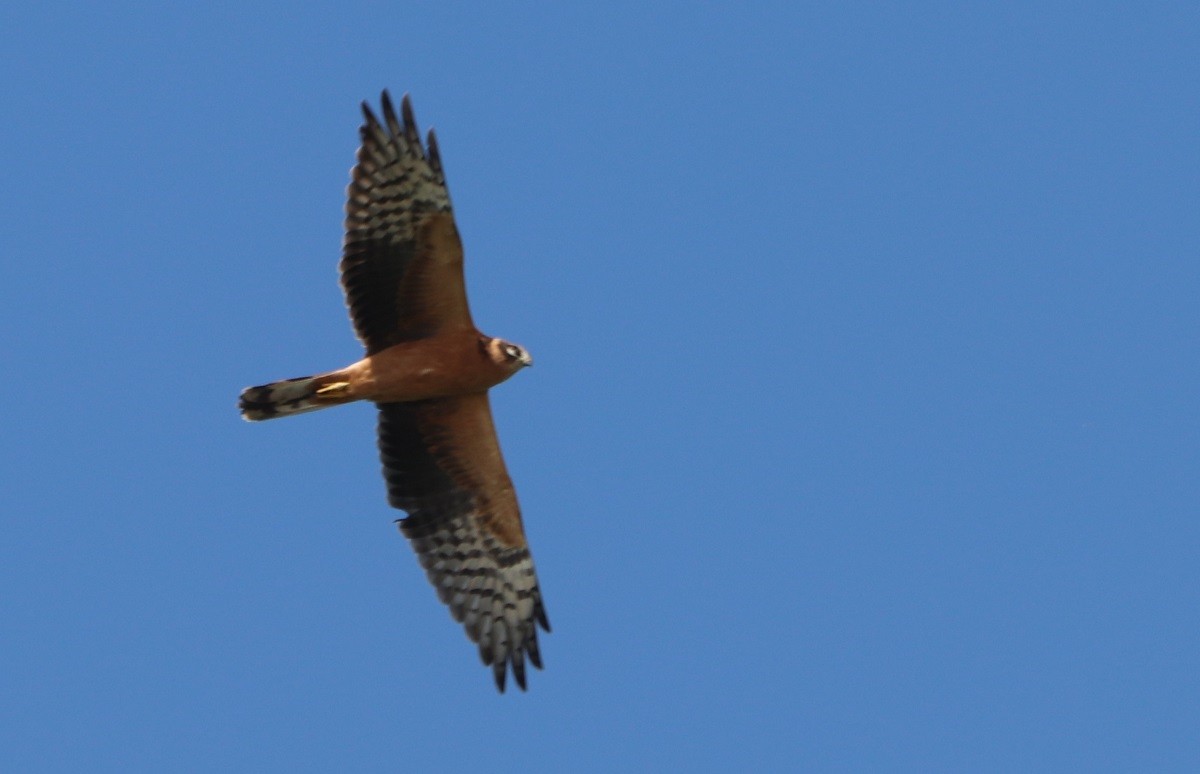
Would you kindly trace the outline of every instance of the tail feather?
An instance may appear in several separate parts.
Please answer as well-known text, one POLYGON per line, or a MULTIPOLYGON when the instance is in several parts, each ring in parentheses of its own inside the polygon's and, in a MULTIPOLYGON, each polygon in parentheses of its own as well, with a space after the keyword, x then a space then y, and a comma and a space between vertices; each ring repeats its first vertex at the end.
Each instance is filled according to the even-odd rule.
POLYGON ((264 385, 247 388, 242 392, 239 401, 239 408, 243 418, 249 421, 259 421, 323 409, 342 402, 325 395, 318 399, 318 392, 330 382, 330 374, 293 378, 264 385))

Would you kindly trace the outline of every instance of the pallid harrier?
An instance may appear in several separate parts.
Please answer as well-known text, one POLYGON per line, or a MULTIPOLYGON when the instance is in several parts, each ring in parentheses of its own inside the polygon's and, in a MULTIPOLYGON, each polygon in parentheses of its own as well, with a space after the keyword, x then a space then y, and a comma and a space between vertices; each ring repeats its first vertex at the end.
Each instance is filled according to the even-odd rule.
POLYGON ((525 660, 541 669, 536 626, 550 630, 524 533, 516 495, 501 455, 489 407, 488 390, 533 362, 522 346, 479 333, 470 316, 463 278, 463 255, 433 130, 423 148, 407 94, 398 120, 387 91, 382 92, 382 123, 364 101, 361 143, 348 190, 341 282, 354 326, 367 351, 363 360, 337 371, 249 388, 241 393, 240 409, 245 420, 260 421, 362 400, 374 401, 379 409, 378 440, 390 505, 408 513, 399 523, 441 599, 475 642, 501 693, 510 667, 519 687, 526 689, 525 660))

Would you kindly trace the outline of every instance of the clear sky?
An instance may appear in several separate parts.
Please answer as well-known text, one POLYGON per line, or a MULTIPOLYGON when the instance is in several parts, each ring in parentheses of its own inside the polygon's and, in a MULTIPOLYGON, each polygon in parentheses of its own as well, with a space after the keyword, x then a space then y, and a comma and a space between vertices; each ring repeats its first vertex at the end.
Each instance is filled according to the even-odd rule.
POLYGON ((1200 413, 1197 347, 1200 328, 1200 11, 1194 3, 161 3, 11 3, 0 10, 0 344, 4 399, 0 406, 0 769, 7 772, 658 771, 1200 771, 1200 413), (336 282, 344 191, 357 142, 358 102, 410 91, 421 126, 436 126, 466 251, 469 292, 479 327, 528 346, 538 363, 492 393, 502 444, 518 490, 552 625, 528 693, 497 694, 473 647, 436 599, 386 505, 369 404, 252 426, 236 416, 242 386, 339 367, 360 357, 336 282))

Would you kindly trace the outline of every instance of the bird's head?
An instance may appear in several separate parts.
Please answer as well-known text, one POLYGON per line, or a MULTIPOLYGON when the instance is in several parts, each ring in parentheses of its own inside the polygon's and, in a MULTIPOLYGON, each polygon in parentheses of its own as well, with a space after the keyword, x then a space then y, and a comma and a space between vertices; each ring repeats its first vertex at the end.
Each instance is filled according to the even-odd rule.
POLYGON ((485 345, 485 349, 490 359, 498 365, 504 366, 513 372, 533 364, 533 359, 526 349, 517 344, 497 338, 490 338, 485 345))

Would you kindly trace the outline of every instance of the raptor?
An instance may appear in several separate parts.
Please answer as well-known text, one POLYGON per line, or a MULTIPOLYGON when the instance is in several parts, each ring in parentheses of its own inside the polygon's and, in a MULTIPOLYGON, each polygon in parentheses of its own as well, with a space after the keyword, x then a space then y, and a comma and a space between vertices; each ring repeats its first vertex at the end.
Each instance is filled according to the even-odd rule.
POLYGON ((309 412, 357 401, 371 401, 378 406, 378 442, 389 504, 408 513, 398 522, 440 598, 478 646, 482 662, 491 669, 498 689, 503 692, 509 670, 522 690, 526 688, 526 663, 542 668, 536 628, 550 631, 515 492, 499 448, 487 391, 534 362, 522 346, 481 333, 472 321, 464 285, 463 254, 433 130, 423 144, 406 94, 398 118, 388 92, 382 92, 382 121, 364 101, 360 144, 349 184, 340 280, 353 324, 366 356, 339 370, 247 388, 241 393, 239 410, 246 420, 259 421, 309 412))

